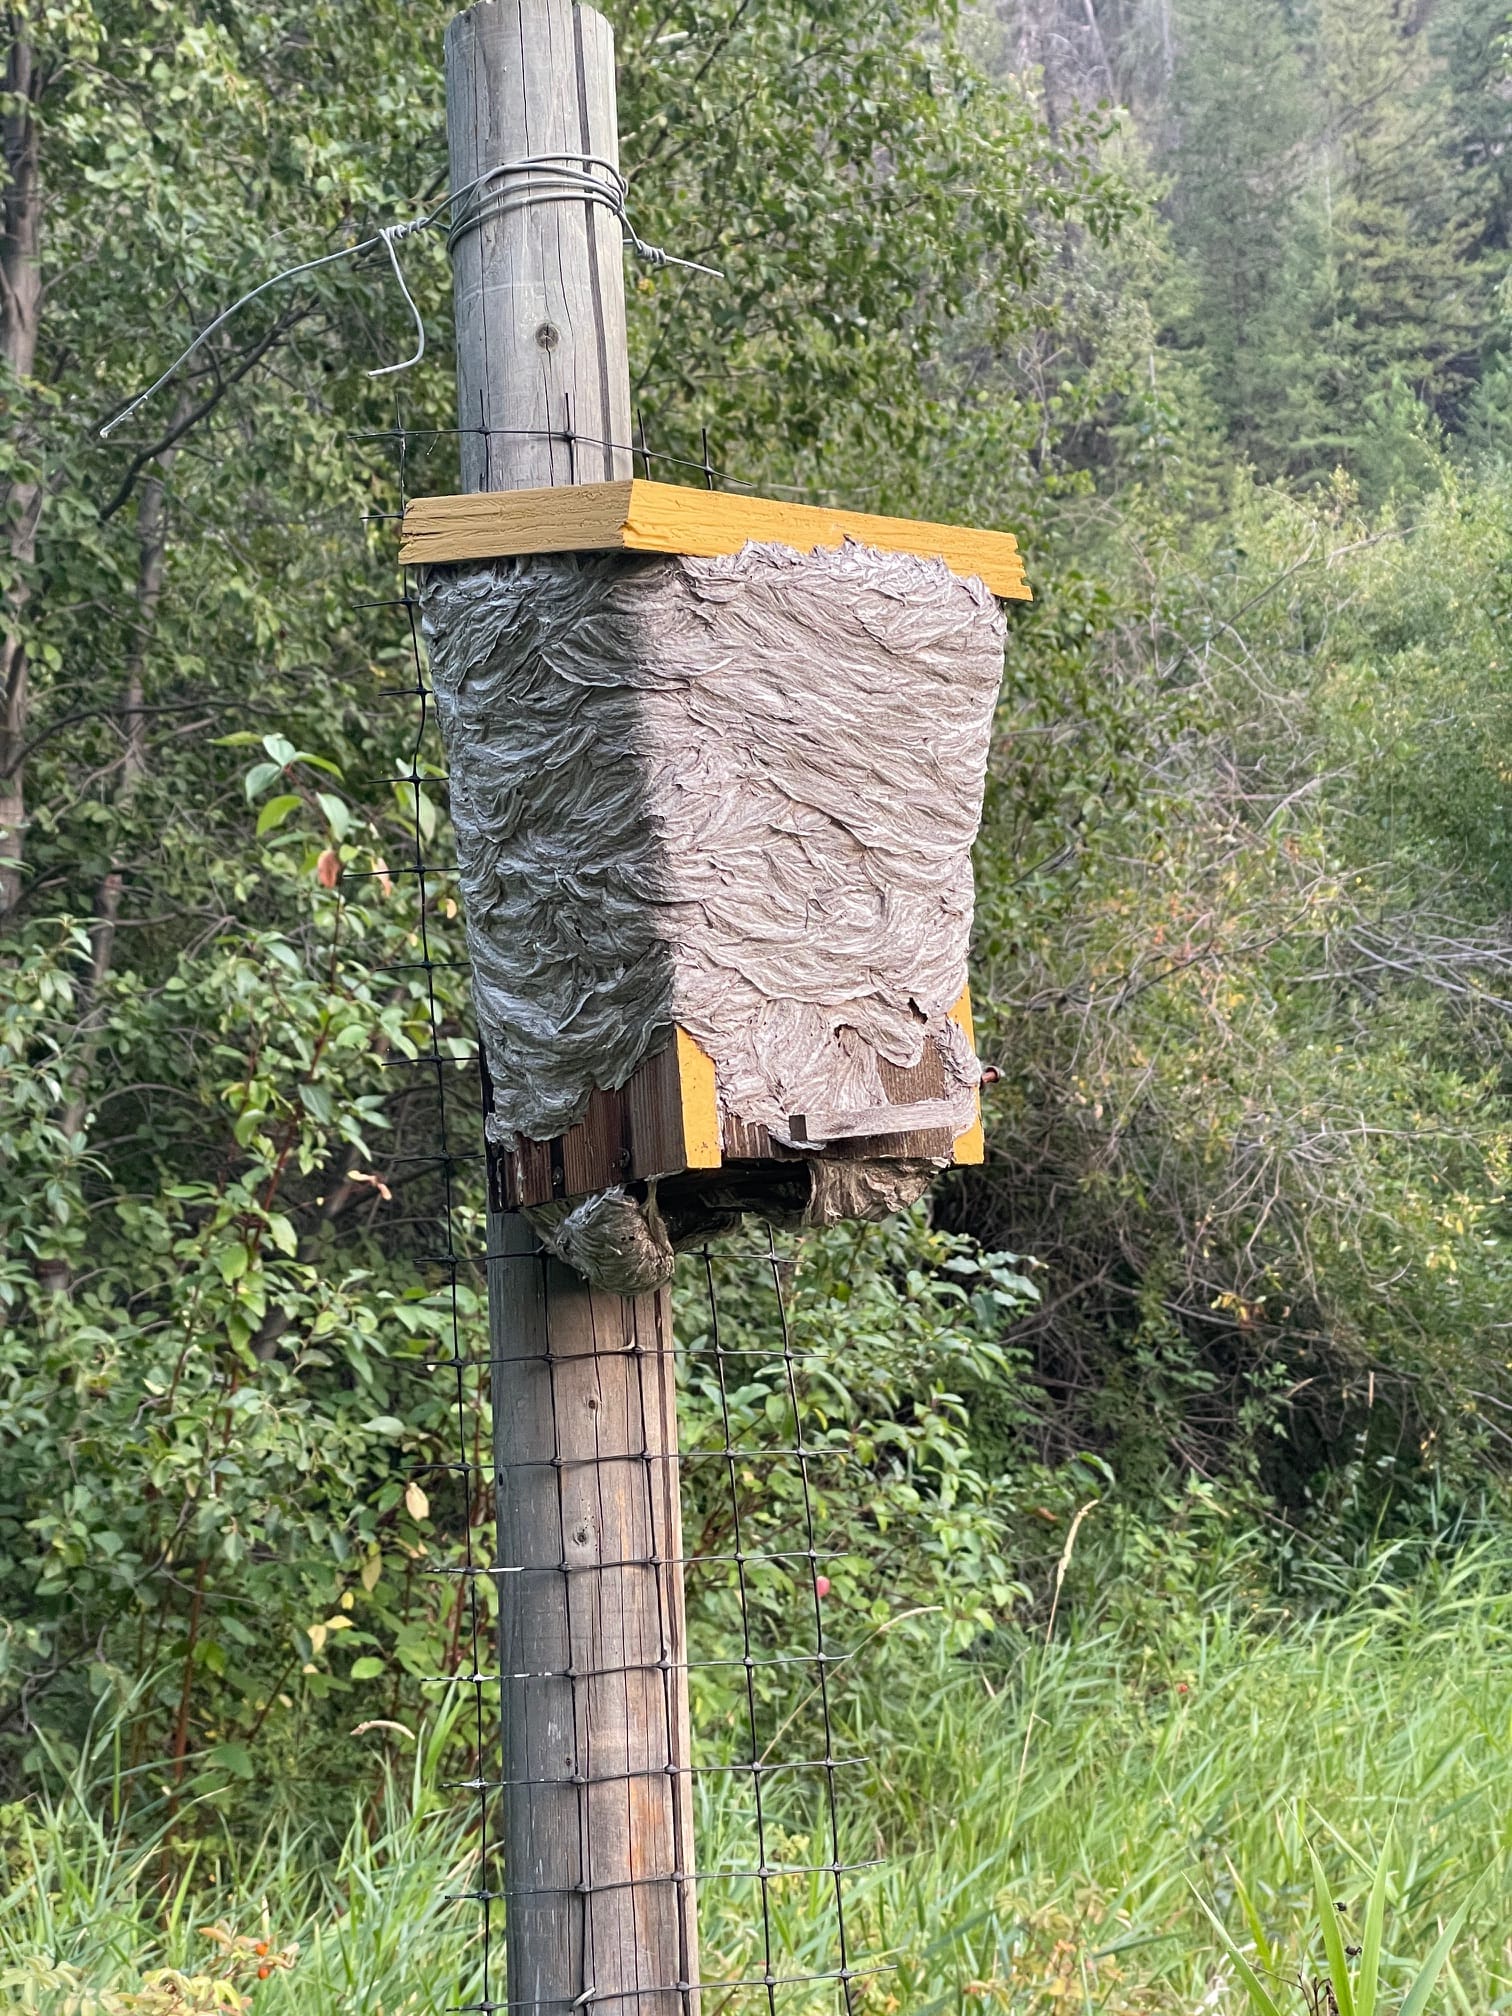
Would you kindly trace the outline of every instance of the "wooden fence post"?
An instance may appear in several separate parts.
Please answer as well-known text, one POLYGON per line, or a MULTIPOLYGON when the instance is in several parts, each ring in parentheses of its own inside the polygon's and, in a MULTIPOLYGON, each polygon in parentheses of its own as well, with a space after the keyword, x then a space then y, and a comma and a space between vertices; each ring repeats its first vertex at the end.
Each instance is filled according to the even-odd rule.
MULTIPOLYGON (((674 1370, 669 1292, 624 1298, 593 1291, 567 1267, 535 1257, 538 1242, 523 1215, 507 1211, 491 1170, 489 1296, 499 1572, 504 1867, 508 2009, 546 2016, 579 2008, 616 2016, 698 2016, 698 1960, 674 1370)), ((543 166, 491 179, 454 210, 453 245, 462 480, 469 492, 600 481, 630 476, 630 408, 620 219, 607 204, 577 197, 556 168, 601 176, 595 162, 617 163, 613 36, 604 18, 571 0, 483 0, 452 20, 445 48, 452 191, 459 192, 505 163, 531 159, 543 166)))
POLYGON ((570 0, 484 0, 453 19, 445 40, 451 189, 456 193, 508 161, 539 160, 542 168, 493 180, 454 215, 453 257, 463 489, 472 492, 615 480, 631 475, 631 423, 621 221, 605 203, 572 199, 553 165, 609 182, 595 161, 618 167, 613 34, 603 16, 570 0))

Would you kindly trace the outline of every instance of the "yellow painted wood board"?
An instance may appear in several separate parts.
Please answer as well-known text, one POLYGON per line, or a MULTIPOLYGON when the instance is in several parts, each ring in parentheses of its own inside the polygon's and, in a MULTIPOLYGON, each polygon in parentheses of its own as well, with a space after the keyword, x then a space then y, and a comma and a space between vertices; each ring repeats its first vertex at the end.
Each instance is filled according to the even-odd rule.
POLYGON ((717 1098, 715 1063, 690 1034, 679 1026, 675 1029, 685 1168, 710 1169, 722 1166, 721 1127, 717 1098))
POLYGON ((802 551, 837 548, 848 538, 876 549, 942 559, 954 574, 981 579, 991 592, 1004 599, 1031 600, 1016 540, 1010 533, 830 509, 728 492, 712 492, 638 480, 415 499, 408 505, 403 522, 400 557, 404 565, 435 564, 536 553, 615 550, 711 557, 736 553, 749 541, 780 543, 802 551))
MULTIPOLYGON (((955 1139, 952 1160, 955 1165, 979 1165, 985 1162, 985 1139, 981 1113, 981 1099, 979 1091, 976 1097, 977 1117, 973 1125, 955 1139)), ((969 985, 950 1012, 950 1018, 955 1021, 970 1042, 975 1046, 974 1025, 969 985)))

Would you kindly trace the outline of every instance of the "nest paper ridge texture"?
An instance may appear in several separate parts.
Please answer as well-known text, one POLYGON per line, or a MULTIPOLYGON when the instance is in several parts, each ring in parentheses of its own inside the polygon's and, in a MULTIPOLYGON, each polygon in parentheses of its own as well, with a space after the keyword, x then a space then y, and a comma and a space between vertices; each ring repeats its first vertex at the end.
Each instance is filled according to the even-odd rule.
POLYGON ((964 993, 973 898, 972 859, 1005 644, 1005 620, 991 592, 934 561, 847 544, 834 551, 751 544, 731 557, 549 555, 432 567, 420 579, 423 622, 449 772, 477 1012, 495 1099, 488 1132, 502 1144, 557 1137, 581 1119, 593 1089, 616 1090, 682 1026, 714 1061, 720 1113, 761 1124, 787 1145, 822 1145, 822 1117, 886 1104, 877 1059, 912 1067, 937 1044, 957 1134, 973 1123, 980 1064, 949 1011, 964 993), (809 1116, 805 1139, 794 1144, 792 1116, 809 1116))

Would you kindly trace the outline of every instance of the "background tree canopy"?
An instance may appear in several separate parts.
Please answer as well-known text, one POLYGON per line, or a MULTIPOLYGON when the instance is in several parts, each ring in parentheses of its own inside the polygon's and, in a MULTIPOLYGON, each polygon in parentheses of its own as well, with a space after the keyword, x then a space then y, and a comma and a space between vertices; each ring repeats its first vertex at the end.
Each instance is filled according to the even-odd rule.
MULTIPOLYGON (((410 639, 393 621, 394 393, 368 372, 409 352, 408 312, 381 257, 331 265, 260 298, 103 442, 99 431, 225 304, 283 267, 359 240, 432 202, 444 176, 441 40, 449 8, 399 5, 367 15, 359 37, 342 5, 246 8, 146 5, 18 8, 9 15, 6 568, 4 1139, 6 1476, 0 1512, 5 1724, 13 1768, 37 1766, 36 1730, 70 1743, 100 1688, 141 1688, 133 1757, 163 1757, 174 1787, 306 1769, 312 1726, 346 1727, 354 1688, 400 1714, 422 1675, 455 1658, 463 1608, 417 1572, 458 1540, 466 1512, 445 1469, 449 1393, 424 1375, 445 1330, 428 1164, 436 1120, 425 1080, 403 1069, 428 1032, 414 877, 403 872, 411 798, 388 784, 409 762, 410 639)), ((871 455, 896 485, 929 432, 951 327, 972 316, 995 341, 1031 327, 1029 291, 1071 226, 1105 239, 1132 204, 1094 152, 1095 123, 1053 140, 1029 96, 974 70, 929 4, 842 5, 813 9, 622 11, 622 123, 642 230, 723 266, 725 285, 643 278, 634 292, 637 391, 654 442, 692 450, 704 424, 731 467, 849 490, 871 455)), ((401 385, 416 487, 452 488, 445 253, 433 238, 408 241, 405 265, 431 325, 428 362, 401 385)), ((937 1409, 954 1345, 926 1343, 901 1394, 878 1335, 872 1350, 889 1409, 919 1406, 918 1461, 878 1462, 877 1489, 927 1497, 967 1444, 958 1403, 937 1409)), ((445 975, 444 1039, 468 1057, 466 988, 445 975)), ((443 784, 421 801, 427 840, 445 848, 443 784)), ((926 1275, 904 1292, 878 1257, 878 1294, 938 1301, 926 1275)))
MULTIPOLYGON (((1060 1600, 1087 1613, 1139 1580, 1190 1491, 1255 1533, 1243 1587, 1315 1594, 1372 1536, 1433 1537, 1500 1510, 1512 1441, 1508 1270, 1512 448, 1508 15, 1494 0, 822 0, 616 3, 623 145, 638 230, 728 278, 631 271, 633 379, 652 445, 735 472, 854 504, 1014 528, 1038 597, 1013 623, 982 845, 974 989, 997 1064, 986 1169, 945 1186, 930 1220, 813 1241, 798 1272, 800 1320, 839 1328, 852 1377, 803 1397, 816 1426, 861 1453, 861 1484, 826 1510, 848 1533, 847 1598, 880 1626, 897 1603, 938 1605, 943 1644, 985 1658, 1043 1620, 1074 1506, 1103 1497, 1060 1600)), ((448 276, 438 238, 403 247, 430 347, 407 377, 369 376, 409 352, 410 317, 381 252, 326 267, 261 296, 110 436, 98 431, 228 302, 277 271, 417 213, 444 187, 440 0, 283 1, 17 0, 5 9, 0 814, 0 1771, 19 1794, 82 1753, 101 1702, 121 1709, 128 1766, 202 1812, 265 1817, 371 1769, 353 1723, 419 1712, 418 1678, 457 1657, 461 1603, 420 1571, 452 1558, 468 1514, 444 1462, 449 1398, 425 1371, 448 1317, 433 1264, 432 1095, 405 1063, 428 1039, 407 831, 411 644, 392 607, 398 385, 410 492, 452 488, 448 276)), ((469 1082, 466 985, 443 973, 443 1032, 469 1082)), ((445 855, 445 783, 435 776, 420 808, 428 844, 445 855)), ((432 950, 456 952, 461 931, 446 884, 432 950)))

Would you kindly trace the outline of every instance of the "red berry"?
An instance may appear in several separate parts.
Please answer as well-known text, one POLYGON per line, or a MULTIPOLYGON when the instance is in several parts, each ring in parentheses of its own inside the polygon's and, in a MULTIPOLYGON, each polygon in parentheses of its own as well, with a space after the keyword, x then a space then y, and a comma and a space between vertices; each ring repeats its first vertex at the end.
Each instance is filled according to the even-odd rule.
POLYGON ((831 1586, 830 1579, 823 1575, 818 1575, 815 1579, 815 1592, 818 1597, 823 1598, 829 1594, 831 1586))

